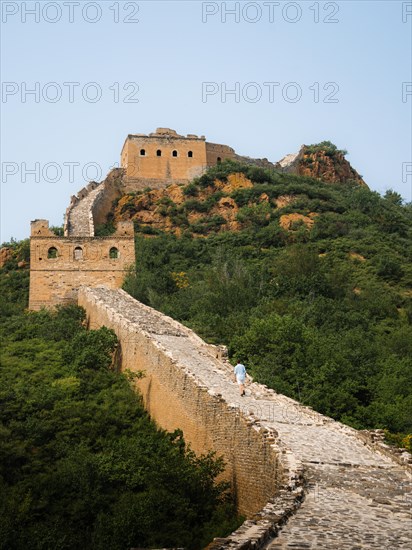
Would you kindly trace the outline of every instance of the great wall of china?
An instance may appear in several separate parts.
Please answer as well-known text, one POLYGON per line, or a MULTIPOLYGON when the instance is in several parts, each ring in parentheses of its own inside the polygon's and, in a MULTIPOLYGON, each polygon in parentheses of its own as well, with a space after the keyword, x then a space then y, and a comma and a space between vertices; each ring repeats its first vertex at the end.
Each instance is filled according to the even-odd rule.
POLYGON ((232 484, 239 511, 248 518, 238 530, 225 539, 217 539, 209 545, 208 550, 294 549, 303 550, 411 549, 411 455, 390 449, 382 442, 380 435, 357 431, 318 413, 249 379, 246 396, 240 399, 231 368, 222 348, 208 345, 190 330, 172 319, 138 302, 118 288, 129 264, 134 262, 133 228, 126 224, 111 237, 95 238, 94 227, 119 191, 115 184, 120 172, 114 172, 101 184, 92 183, 73 198, 66 214, 65 237, 56 237, 48 229, 48 221, 42 220, 33 221, 31 244, 32 262, 30 308, 35 309, 74 299, 86 310, 90 329, 105 325, 114 330, 120 341, 116 359, 122 370, 144 371, 145 376, 136 382, 151 416, 164 430, 182 429, 185 439, 197 453, 214 450, 226 460, 225 476, 232 484), (80 260, 73 255, 80 247, 84 255, 80 260), (109 254, 115 248, 120 256, 113 257, 109 254), (48 258, 50 249, 57 252, 48 258))

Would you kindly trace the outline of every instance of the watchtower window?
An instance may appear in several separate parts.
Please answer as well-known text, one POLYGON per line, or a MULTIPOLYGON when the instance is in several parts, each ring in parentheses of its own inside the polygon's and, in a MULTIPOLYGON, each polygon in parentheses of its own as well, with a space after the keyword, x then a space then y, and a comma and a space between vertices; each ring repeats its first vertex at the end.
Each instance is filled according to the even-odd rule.
POLYGON ((119 257, 119 251, 116 247, 112 247, 109 252, 109 258, 112 259, 118 259, 119 257))
POLYGON ((188 151, 188 157, 191 158, 193 157, 193 152, 192 151, 188 151))
POLYGON ((47 254, 48 259, 54 259, 58 257, 58 252, 56 248, 54 247, 50 247, 48 250, 48 256, 47 254))
POLYGON ((178 155, 178 152, 175 150, 172 151, 172 156, 175 157, 179 156, 178 155))
POLYGON ((156 154, 159 158, 162 154, 161 150, 157 150, 156 154))
POLYGON ((140 152, 140 156, 145 156, 146 154, 146 153, 145 149, 141 149, 140 152))
POLYGON ((74 260, 79 260, 83 259, 83 249, 80 247, 76 247, 74 250, 74 260))
POLYGON ((222 160, 221 157, 217 157, 217 163, 221 163, 222 160))

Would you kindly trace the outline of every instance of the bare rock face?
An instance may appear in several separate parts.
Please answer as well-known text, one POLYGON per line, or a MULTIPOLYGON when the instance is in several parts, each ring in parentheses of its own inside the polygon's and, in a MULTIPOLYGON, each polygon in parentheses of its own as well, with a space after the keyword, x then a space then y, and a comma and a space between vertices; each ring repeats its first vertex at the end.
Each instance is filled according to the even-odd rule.
POLYGON ((12 249, 11 249, 7 247, 2 247, 4 248, 0 248, 0 268, 2 268, 5 264, 5 263, 11 259, 13 255, 12 253, 12 249))
POLYGON ((279 222, 281 227, 286 230, 291 231, 298 229, 302 225, 306 226, 309 230, 312 227, 315 221, 316 213, 311 213, 307 216, 297 213, 292 213, 290 214, 285 214, 281 216, 279 222))
POLYGON ((323 147, 321 143, 317 146, 310 146, 302 145, 299 153, 286 155, 276 165, 276 169, 284 173, 288 173, 315 178, 330 183, 342 183, 350 181, 355 182, 363 186, 367 186, 363 179, 345 158, 345 152, 334 149, 327 145, 323 147))
POLYGON ((232 173, 227 176, 227 181, 225 182, 218 180, 215 181, 215 188, 229 194, 238 189, 253 188, 253 184, 244 174, 239 172, 240 173, 232 173))
MULTIPOLYGON (((297 164, 296 160, 299 155, 299 153, 292 153, 294 154, 289 154, 282 158, 276 165, 279 170, 279 168, 283 171, 287 171, 291 168, 297 164)), ((305 146, 303 145, 302 145, 301 149, 305 146)))

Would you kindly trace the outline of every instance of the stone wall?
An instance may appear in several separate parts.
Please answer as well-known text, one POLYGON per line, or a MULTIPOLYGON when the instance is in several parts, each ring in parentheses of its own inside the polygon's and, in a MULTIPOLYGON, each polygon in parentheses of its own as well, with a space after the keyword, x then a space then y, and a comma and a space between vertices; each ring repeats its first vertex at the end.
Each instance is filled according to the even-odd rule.
POLYGON ((113 328, 120 341, 117 360, 123 369, 143 370, 146 376, 138 384, 148 411, 161 427, 169 430, 182 429, 186 440, 198 454, 213 449, 227 461, 225 477, 232 482, 239 510, 248 517, 242 526, 228 537, 214 540, 207 550, 288 550, 292 548, 311 548, 319 550, 366 548, 380 550, 384 548, 409 549, 412 542, 408 527, 411 521, 409 496, 411 483, 408 473, 410 455, 399 457, 403 462, 381 452, 365 435, 248 379, 245 397, 240 398, 233 376, 232 367, 223 359, 218 359, 217 348, 206 344, 191 331, 173 320, 133 299, 123 291, 98 287, 79 290, 79 304, 86 309, 91 329, 104 325, 113 328))
MULTIPOLYGON (((244 524, 227 538, 216 540, 209 546, 210 550, 243 550, 305 548, 351 550, 355 548, 411 548, 412 541, 407 529, 411 519, 407 496, 410 492, 410 455, 403 453, 393 457, 389 448, 374 438, 347 427, 261 385, 248 381, 246 397, 240 399, 230 364, 217 357, 216 348, 206 344, 191 331, 173 320, 138 302, 119 289, 128 266, 135 261, 133 225, 130 221, 119 224, 115 235, 102 238, 94 238, 94 225, 105 221, 105 211, 119 192, 122 170, 111 173, 104 184, 93 182, 73 197, 66 216, 65 237, 57 237, 49 228, 47 220, 34 220, 31 229, 31 267, 29 308, 36 309, 77 300, 86 309, 90 327, 108 326, 116 332, 120 342, 117 359, 122 368, 146 373, 138 383, 147 411, 166 430, 182 429, 186 440, 198 454, 214 450, 226 460, 225 476, 232 484, 239 511, 248 517, 244 524), (118 258, 111 257, 111 249, 117 249, 118 258)), ((205 143, 203 136, 188 135, 185 141, 200 142, 208 149, 207 163, 212 164, 233 154, 233 149, 221 145, 205 143)), ((171 147, 182 137, 167 129, 159 129, 152 137, 171 147)), ((161 188, 167 183, 162 176, 137 179, 138 186, 154 182, 161 188)), ((166 164, 166 177, 172 176, 171 166, 166 164)), ((128 152, 124 150, 122 156, 126 169, 128 152)), ((252 164, 267 165, 265 159, 252 164)))
POLYGON ((269 170, 272 172, 276 171, 275 170, 275 165, 266 158, 258 159, 253 158, 246 156, 239 155, 235 154, 234 160, 243 163, 248 164, 269 170))
POLYGON ((124 170, 120 168, 116 168, 111 171, 103 182, 99 189, 99 191, 94 198, 90 205, 90 210, 93 223, 93 236, 95 228, 99 225, 106 223, 107 219, 107 214, 111 211, 112 207, 113 201, 121 196, 124 191, 123 182, 124 170))
POLYGON ((71 197, 70 203, 65 212, 64 225, 64 236, 69 236, 74 234, 78 236, 82 235, 85 236, 93 236, 92 226, 90 226, 89 205, 93 200, 93 196, 99 192, 99 189, 102 184, 97 182, 91 181, 87 186, 82 188, 77 194, 71 197), (87 210, 83 210, 85 206, 87 210))
POLYGON ((104 325, 114 330, 119 338, 120 346, 121 368, 133 371, 144 371, 145 377, 137 383, 148 412, 162 428, 171 431, 182 428, 186 440, 198 455, 213 450, 227 461, 225 476, 232 484, 240 513, 250 517, 260 512, 267 502, 282 490, 290 476, 290 470, 286 466, 285 450, 276 443, 275 434, 261 428, 254 418, 240 410, 238 402, 228 403, 218 391, 214 391, 197 377, 192 368, 196 362, 203 362, 212 372, 221 369, 222 365, 213 356, 213 347, 208 346, 190 330, 135 300, 121 290, 113 291, 103 288, 82 288, 79 292, 79 305, 86 309, 90 327, 95 328, 104 325), (187 361, 178 358, 174 351, 177 345, 183 346, 187 361))
POLYGON ((104 180, 98 183, 93 181, 83 188, 75 195, 71 197, 70 203, 65 213, 64 228, 64 236, 94 236, 95 227, 106 222, 107 214, 111 209, 113 201, 120 196, 124 192, 123 183, 124 170, 120 168, 116 168, 111 170, 104 180))
POLYGON ((230 159, 235 160, 235 154, 234 150, 230 147, 226 145, 218 144, 207 142, 206 145, 206 156, 207 166, 212 166, 217 164, 217 163, 226 159, 230 159))

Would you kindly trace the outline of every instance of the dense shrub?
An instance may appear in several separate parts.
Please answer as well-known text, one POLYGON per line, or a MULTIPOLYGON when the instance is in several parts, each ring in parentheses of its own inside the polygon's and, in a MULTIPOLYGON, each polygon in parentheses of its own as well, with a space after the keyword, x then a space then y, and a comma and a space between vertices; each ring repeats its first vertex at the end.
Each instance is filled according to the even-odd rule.
MULTIPOLYGON (((238 232, 213 233, 206 217, 190 228, 208 238, 178 238, 166 234, 146 242, 138 237, 136 241, 139 262, 135 273, 130 274, 125 287, 132 295, 186 323, 211 342, 228 344, 232 358, 243 357, 256 379, 308 404, 322 412, 359 428, 382 428, 402 434, 396 440, 403 441, 412 427, 407 411, 412 404, 411 362, 412 352, 406 342, 412 327, 412 207, 390 193, 384 198, 355 183, 325 184, 314 179, 285 174, 267 174, 259 169, 254 176, 256 184, 253 188, 239 189, 230 194, 240 208, 238 218, 244 228, 238 232), (296 211, 317 213, 312 230, 303 226, 292 232, 281 229, 278 220, 282 214, 296 211), (296 200, 280 209, 275 208, 274 199, 283 195, 292 195, 296 200), (184 272, 185 285, 178 286, 170 275, 184 272), (266 193, 270 202, 259 202, 262 193, 266 193)), ((202 185, 208 185, 216 178, 224 180, 232 172, 241 172, 251 178, 248 166, 226 161, 203 175, 202 185)))
POLYGON ((197 458, 185 444, 181 432, 168 433, 157 429, 144 410, 139 395, 132 390, 126 377, 115 373, 111 365, 117 341, 114 333, 106 328, 88 331, 84 328, 85 312, 73 305, 50 312, 45 310, 26 314, 16 311, 12 315, 0 317, 2 348, 0 375, 0 548, 5 550, 36 549, 72 549, 83 548, 124 550, 133 547, 184 547, 190 549, 203 548, 213 537, 224 535, 236 528, 239 522, 227 491, 228 485, 215 479, 223 470, 223 462, 212 454, 197 458))

